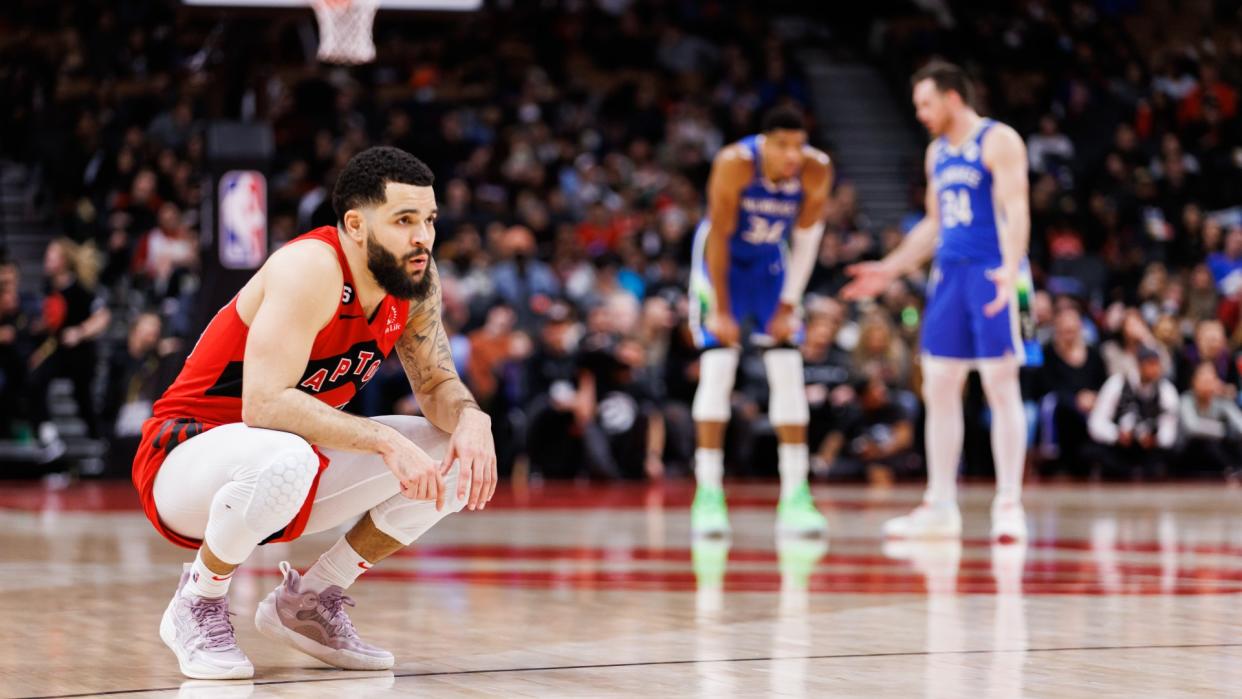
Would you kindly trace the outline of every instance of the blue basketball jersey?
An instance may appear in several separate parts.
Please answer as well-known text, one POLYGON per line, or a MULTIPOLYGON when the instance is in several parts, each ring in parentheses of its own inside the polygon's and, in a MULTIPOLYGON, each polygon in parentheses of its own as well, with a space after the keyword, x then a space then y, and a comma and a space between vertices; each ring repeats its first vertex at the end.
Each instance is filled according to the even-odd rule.
MULTIPOLYGON (((739 141, 738 145, 749 153, 753 166, 752 177, 740 194, 737 225, 730 237, 730 264, 728 279, 732 315, 740 322, 749 323, 756 333, 762 333, 777 309, 784 280, 787 244, 800 212, 803 197, 801 173, 784 182, 774 183, 763 177, 759 146, 762 135, 752 135, 739 141)), ((695 232, 690 288, 690 324, 699 348, 718 346, 717 340, 703 326, 714 302, 714 294, 706 263, 706 243, 711 223, 705 218, 695 232)))
POLYGON ((939 262, 974 262, 1000 265, 1002 256, 993 200, 993 176, 982 160, 982 141, 995 122, 989 119, 983 119, 978 129, 958 148, 953 147, 943 135, 934 142, 933 151, 932 187, 939 204, 940 220, 940 237, 936 257, 939 262))
POLYGON ((739 262, 779 259, 783 256, 783 251, 798 217, 803 199, 801 174, 779 184, 764 179, 759 145, 762 135, 752 135, 738 141, 738 145, 750 154, 754 168, 752 178, 740 194, 737 226, 730 238, 730 258, 739 262))

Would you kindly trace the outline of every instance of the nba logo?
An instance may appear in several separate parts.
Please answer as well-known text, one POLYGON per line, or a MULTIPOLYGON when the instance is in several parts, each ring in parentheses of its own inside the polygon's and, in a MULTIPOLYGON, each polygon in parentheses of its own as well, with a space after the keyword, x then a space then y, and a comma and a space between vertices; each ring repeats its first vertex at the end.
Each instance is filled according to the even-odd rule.
POLYGON ((254 269, 259 267, 265 259, 267 250, 267 217, 266 180, 261 172, 250 170, 233 170, 222 175, 219 185, 219 251, 221 266, 230 269, 254 269))

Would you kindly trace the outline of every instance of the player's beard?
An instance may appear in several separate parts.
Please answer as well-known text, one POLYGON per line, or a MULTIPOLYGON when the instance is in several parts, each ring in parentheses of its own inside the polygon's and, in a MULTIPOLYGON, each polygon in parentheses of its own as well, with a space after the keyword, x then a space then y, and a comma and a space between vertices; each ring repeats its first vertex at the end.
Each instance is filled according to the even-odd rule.
POLYGON ((367 248, 367 267, 379 285, 389 294, 397 298, 417 301, 426 298, 431 290, 430 251, 424 248, 419 247, 399 259, 379 243, 372 233, 368 231, 367 248), (427 255, 428 263, 417 280, 405 270, 406 263, 411 259, 420 255, 427 255))

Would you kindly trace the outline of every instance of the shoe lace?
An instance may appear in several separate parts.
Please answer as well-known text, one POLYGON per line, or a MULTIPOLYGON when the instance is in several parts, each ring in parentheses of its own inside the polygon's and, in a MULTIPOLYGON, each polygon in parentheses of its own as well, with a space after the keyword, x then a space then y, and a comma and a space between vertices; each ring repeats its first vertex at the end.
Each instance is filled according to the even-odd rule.
POLYGON ((357 639, 358 635, 348 615, 343 608, 346 604, 351 607, 357 606, 352 598, 344 594, 340 588, 331 588, 319 593, 318 601, 323 610, 323 617, 328 622, 330 630, 334 635, 357 639))
POLYGON ((236 646, 235 632, 229 618, 234 615, 228 611, 226 597, 217 599, 201 598, 190 605, 190 611, 204 640, 203 647, 208 650, 225 650, 236 646))

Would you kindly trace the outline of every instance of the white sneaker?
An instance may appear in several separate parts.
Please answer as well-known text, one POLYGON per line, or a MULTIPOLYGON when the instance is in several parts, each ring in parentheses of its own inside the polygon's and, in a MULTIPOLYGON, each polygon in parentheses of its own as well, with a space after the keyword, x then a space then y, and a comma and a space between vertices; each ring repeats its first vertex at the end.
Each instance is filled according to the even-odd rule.
POLYGON ((1019 501, 995 499, 993 503, 991 512, 992 520, 991 539, 997 543, 1010 544, 1025 541, 1028 535, 1024 509, 1019 501))
POLYGON ((160 624, 160 638, 176 655, 182 673, 189 678, 207 680, 252 678, 254 673, 253 665, 237 645, 234 630, 229 619, 227 597, 207 598, 182 592, 191 572, 186 564, 176 592, 165 611, 160 624))
POLYGON ((924 503, 907 515, 888 520, 883 527, 884 535, 889 538, 904 539, 925 539, 960 538, 962 526, 960 512, 956 504, 933 505, 924 503))

